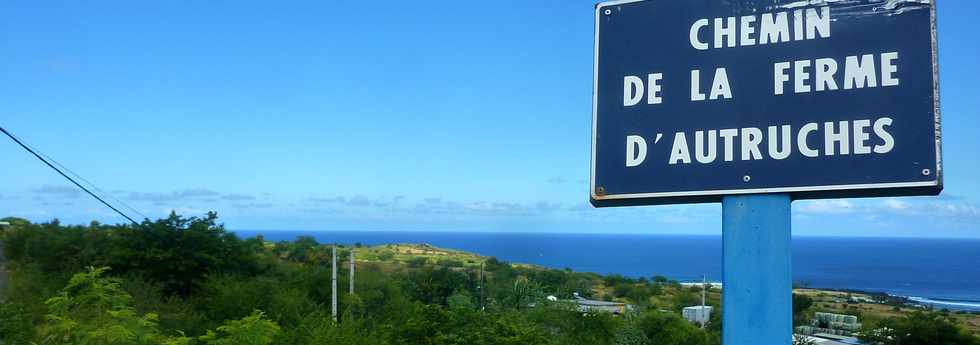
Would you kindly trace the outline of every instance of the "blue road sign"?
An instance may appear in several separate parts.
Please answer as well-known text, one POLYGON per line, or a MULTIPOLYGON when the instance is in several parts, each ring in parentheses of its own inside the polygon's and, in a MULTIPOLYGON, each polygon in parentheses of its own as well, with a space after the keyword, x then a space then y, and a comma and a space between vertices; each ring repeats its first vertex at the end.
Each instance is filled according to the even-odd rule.
POLYGON ((785 1, 777 0, 649 0, 607 2, 596 5, 591 200, 595 206, 610 206, 721 201, 723 195, 759 193, 789 193, 793 199, 938 194, 942 188, 940 130, 934 1, 902 0, 785 1))

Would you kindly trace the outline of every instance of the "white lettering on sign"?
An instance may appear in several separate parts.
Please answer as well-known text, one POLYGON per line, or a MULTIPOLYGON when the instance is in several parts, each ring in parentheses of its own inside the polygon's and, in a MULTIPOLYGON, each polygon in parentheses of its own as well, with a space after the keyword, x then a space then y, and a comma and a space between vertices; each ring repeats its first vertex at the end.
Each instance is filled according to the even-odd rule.
POLYGON ((647 145, 645 140, 641 136, 631 135, 626 137, 626 167, 634 167, 643 163, 646 157, 647 151, 647 145))
POLYGON ((780 12, 778 13, 765 13, 761 15, 761 23, 759 44, 771 44, 791 41, 790 40, 790 34, 788 22, 788 18, 786 12, 780 12))
POLYGON ((831 15, 829 5, 817 8, 799 9, 792 11, 792 27, 787 12, 763 13, 762 14, 737 17, 725 17, 709 19, 698 19, 691 26, 689 32, 689 40, 692 47, 698 50, 733 48, 740 46, 752 46, 757 44, 761 45, 827 38, 831 37, 831 15), (711 37, 710 42, 703 40, 703 37, 711 37))
POLYGON ((897 51, 877 55, 869 54, 845 57, 843 75, 838 74, 839 66, 837 60, 830 58, 822 58, 814 60, 800 60, 792 62, 778 62, 774 64, 774 84, 773 94, 782 96, 785 92, 786 83, 792 79, 794 93, 807 93, 839 90, 838 85, 843 85, 844 90, 867 88, 900 86, 900 80, 896 76, 898 69, 897 62, 899 58, 897 51), (876 58, 881 69, 876 68, 876 58))
POLYGON ((792 142, 791 137, 791 126, 787 125, 780 126, 782 127, 772 126, 768 126, 768 152, 771 158, 777 160, 787 159, 791 153, 791 146, 792 142), (779 129, 781 129, 781 139, 777 134, 779 129), (780 142, 782 145, 778 146, 780 142))
MULTIPOLYGON (((807 123, 795 130, 791 125, 775 125, 764 128, 752 127, 704 130, 693 131, 694 158, 691 153, 692 143, 688 142, 689 135, 685 132, 676 132, 669 152, 668 165, 701 164, 709 164, 718 163, 718 146, 723 152, 722 162, 762 160, 768 159, 781 160, 789 158, 795 153, 807 158, 827 156, 886 154, 892 151, 896 143, 889 130, 894 120, 889 117, 882 117, 874 120, 868 119, 807 123), (737 149, 741 155, 735 154, 737 149)), ((626 167, 640 167, 646 160, 648 149, 646 140, 638 135, 629 135, 626 142, 626 167)))
POLYGON ((741 128, 741 135, 742 139, 741 144, 741 158, 743 161, 754 160, 752 159, 758 160, 763 159, 759 146, 762 141, 763 135, 761 129, 749 127, 751 128, 741 128))
POLYGON ((798 147, 800 151, 804 156, 812 158, 819 156, 819 152, 815 149, 810 148, 808 144, 809 139, 809 135, 813 132, 817 131, 819 127, 816 123, 808 123, 803 126, 797 136, 797 141, 798 147))
MULTIPOLYGON (((709 100, 716 100, 721 98, 728 99, 733 98, 726 68, 717 68, 714 75, 708 97, 709 100)), ((705 101, 705 94, 700 90, 701 78, 700 70, 691 70, 691 101, 705 101)))
POLYGON ((724 155, 724 159, 727 163, 734 160, 734 139, 738 134, 738 129, 720 129, 720 135, 723 140, 724 155))
POLYGON ((631 106, 635 105, 639 103, 642 97, 644 88, 643 83, 641 79, 635 76, 626 76, 624 79, 624 106, 631 106))
MULTIPOLYGON (((805 123, 801 125, 777 124, 759 127, 700 129, 689 132, 675 129, 672 142, 660 144, 661 137, 670 133, 658 133, 650 144, 641 134, 626 135, 625 166, 631 168, 649 164, 648 152, 669 149, 667 164, 673 166, 719 164, 736 161, 785 160, 795 156, 810 159, 841 156, 889 154, 897 144, 890 130, 894 121, 892 117, 882 117, 805 123)), ((760 50, 759 46, 831 38, 831 7, 826 6, 748 15, 696 19, 689 28, 689 44, 698 51, 744 47, 760 50)), ((898 51, 880 53, 859 53, 842 57, 799 58, 789 61, 772 61, 772 91, 775 96, 820 92, 843 92, 863 89, 901 86, 898 51)), ((728 67, 712 66, 714 73, 695 66, 690 71, 690 102, 707 102, 734 98, 728 67)), ((664 73, 639 73, 623 76, 623 107, 664 104, 664 73)), ((750 90, 744 92, 766 92, 766 90, 750 90)), ((664 155, 654 155, 659 161, 664 155)))
POLYGON ((648 90, 646 94, 647 104, 660 104, 663 102, 662 95, 662 87, 663 73, 653 73, 647 75, 646 87, 642 78, 635 76, 625 76, 624 81, 623 105, 627 107, 636 105, 640 103, 644 97, 644 89, 648 90))
POLYGON ((825 156, 835 156, 835 147, 840 147, 839 154, 842 155, 849 155, 849 140, 848 121, 840 121, 839 126, 839 131, 835 131, 835 126, 833 122, 828 122, 824 123, 825 141, 825 156))
POLYGON ((672 165, 678 163, 682 163, 686 164, 691 163, 691 160, 689 150, 687 143, 686 136, 684 132, 677 132, 674 139, 673 146, 668 163, 672 165))
POLYGON ((879 154, 885 154, 889 152, 894 148, 895 142, 893 136, 884 128, 892 125, 893 120, 890 118, 882 118, 874 122, 874 133, 882 140, 882 144, 874 146, 873 151, 879 154))
POLYGON ((717 156, 717 146, 716 142, 717 138, 717 130, 709 130, 707 133, 707 141, 705 141, 704 136, 705 131, 695 131, 695 157, 698 162, 705 164, 713 162, 717 156))

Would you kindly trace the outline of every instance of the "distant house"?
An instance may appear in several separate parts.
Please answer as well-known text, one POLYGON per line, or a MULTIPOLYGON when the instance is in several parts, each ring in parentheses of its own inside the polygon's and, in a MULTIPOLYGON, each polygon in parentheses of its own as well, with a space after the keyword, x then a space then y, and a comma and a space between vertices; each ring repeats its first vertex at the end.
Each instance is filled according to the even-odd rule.
POLYGON ((849 337, 837 336, 828 334, 820 333, 821 334, 810 335, 812 336, 803 335, 799 335, 803 338, 816 345, 860 345, 862 344, 858 339, 853 337, 849 337))
POLYGON ((574 301, 578 306, 579 310, 583 312, 608 312, 617 315, 623 314, 633 309, 631 305, 625 303, 605 301, 589 300, 578 295, 578 293, 574 293, 574 301))
POLYGON ((703 325, 707 323, 710 319, 711 313, 713 309, 711 306, 691 306, 683 308, 682 312, 682 316, 688 321, 699 325, 703 325))
POLYGON ((814 334, 819 334, 841 336, 849 336, 861 329, 862 325, 858 320, 856 316, 820 312, 816 312, 811 320, 811 325, 798 327, 797 330, 800 333, 809 335, 814 334))
POLYGON ((878 303, 874 299, 866 296, 851 296, 848 301, 854 303, 878 303))

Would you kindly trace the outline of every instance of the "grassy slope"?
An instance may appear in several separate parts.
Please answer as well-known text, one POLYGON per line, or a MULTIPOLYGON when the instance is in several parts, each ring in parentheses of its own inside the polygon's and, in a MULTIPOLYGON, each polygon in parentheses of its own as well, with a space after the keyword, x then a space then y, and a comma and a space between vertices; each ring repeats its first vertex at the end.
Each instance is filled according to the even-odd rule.
MULTIPOLYGON (((871 298, 865 294, 812 289, 798 289, 794 292, 808 295, 815 301, 810 310, 817 311, 823 311, 841 314, 860 312, 861 314, 860 322, 867 322, 872 320, 898 316, 920 309, 915 308, 903 307, 896 309, 892 306, 874 303, 841 303, 840 300, 847 300, 850 295, 856 298, 871 298)), ((980 335, 980 315, 974 314, 954 314, 952 316, 964 327, 976 335, 980 335)))
MULTIPOLYGON (((424 258, 427 264, 437 264, 450 260, 458 262, 468 268, 477 268, 487 257, 463 251, 439 248, 425 244, 392 244, 370 247, 356 248, 357 260, 369 262, 393 270, 400 270, 414 261, 424 258)), ((839 299, 849 296, 860 297, 870 297, 862 294, 812 289, 798 289, 793 292, 808 295, 814 299, 814 304, 810 311, 821 311, 845 314, 857 311, 861 313, 861 322, 896 316, 913 311, 913 308, 901 308, 897 311, 891 306, 872 303, 858 303, 852 304, 840 303, 839 299)), ((652 305, 664 309, 669 309, 673 298, 682 288, 666 287, 663 295, 651 297, 652 305)), ((954 314, 955 319, 972 332, 980 336, 980 315, 972 314, 954 314)), ((611 291, 611 287, 604 286, 600 279, 593 291, 595 296, 607 296, 611 291)), ((710 290, 708 297, 709 304, 719 304, 721 297, 721 289, 715 288, 710 290)), ((527 264, 513 264, 520 267, 544 269, 545 268, 527 264)))

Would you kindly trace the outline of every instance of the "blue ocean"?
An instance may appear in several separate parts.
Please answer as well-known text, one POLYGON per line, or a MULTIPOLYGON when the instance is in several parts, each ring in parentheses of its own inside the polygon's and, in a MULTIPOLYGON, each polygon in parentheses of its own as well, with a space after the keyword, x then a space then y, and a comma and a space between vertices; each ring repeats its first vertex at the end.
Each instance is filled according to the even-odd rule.
MULTIPOLYGON (((634 277, 661 275, 681 281, 698 281, 704 273, 711 281, 721 281, 721 236, 614 234, 493 233, 305 231, 250 231, 235 231, 240 237, 252 237, 261 233, 268 241, 292 240, 301 235, 311 236, 321 243, 330 243, 375 245, 393 243, 425 243, 439 247, 463 250, 517 263, 528 263, 557 269, 570 268, 577 271, 624 275, 634 277)), ((980 310, 980 240, 942 239, 808 237, 793 237, 793 273, 795 283, 817 288, 846 289, 880 292, 911 298, 922 303, 955 310, 980 310)))

